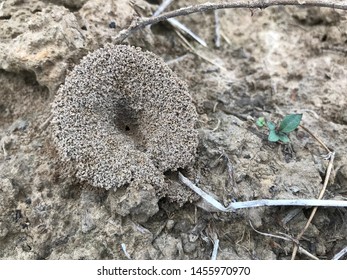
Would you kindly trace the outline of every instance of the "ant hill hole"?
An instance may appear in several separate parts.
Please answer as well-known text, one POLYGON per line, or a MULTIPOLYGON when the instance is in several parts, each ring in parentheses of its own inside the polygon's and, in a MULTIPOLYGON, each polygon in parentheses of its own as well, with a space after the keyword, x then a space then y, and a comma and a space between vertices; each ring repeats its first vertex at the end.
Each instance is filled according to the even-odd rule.
POLYGON ((143 151, 146 149, 146 143, 145 138, 141 129, 141 114, 132 108, 129 103, 125 100, 120 100, 114 104, 114 109, 113 122, 115 127, 118 131, 124 135, 129 143, 133 143, 133 144, 138 150, 143 151))

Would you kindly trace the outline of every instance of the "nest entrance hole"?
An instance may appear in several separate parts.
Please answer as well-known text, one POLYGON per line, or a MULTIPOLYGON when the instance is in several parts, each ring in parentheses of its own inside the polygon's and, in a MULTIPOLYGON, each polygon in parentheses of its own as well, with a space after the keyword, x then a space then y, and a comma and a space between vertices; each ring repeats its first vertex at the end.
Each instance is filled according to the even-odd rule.
POLYGON ((135 110, 129 106, 128 102, 123 100, 116 103, 114 107, 114 115, 113 119, 116 129, 126 137, 132 143, 133 143, 136 148, 144 153, 146 150, 146 145, 145 136, 141 129, 141 121, 140 123, 141 116, 141 112, 135 110))

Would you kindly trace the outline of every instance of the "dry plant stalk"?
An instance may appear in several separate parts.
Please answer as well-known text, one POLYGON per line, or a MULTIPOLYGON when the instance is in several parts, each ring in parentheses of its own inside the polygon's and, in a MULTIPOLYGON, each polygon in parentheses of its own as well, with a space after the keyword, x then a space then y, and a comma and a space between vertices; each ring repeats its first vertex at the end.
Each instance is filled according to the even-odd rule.
MULTIPOLYGON (((296 240, 292 239, 294 238, 289 237, 286 235, 282 234, 283 236, 271 234, 266 233, 259 231, 253 227, 251 221, 249 221, 250 225, 255 232, 257 232, 257 233, 268 237, 281 239, 286 241, 290 241, 296 243, 297 245, 296 240)), ((318 258, 310 253, 306 250, 300 246, 298 244, 298 249, 300 253, 304 254, 310 258, 315 260, 319 260, 318 258)))
POLYGON ((309 199, 299 199, 295 200, 281 199, 276 200, 266 199, 249 201, 239 202, 232 202, 226 207, 219 202, 210 195, 205 192, 198 187, 182 174, 178 171, 179 179, 181 182, 192 190, 205 200, 212 208, 216 212, 233 212, 239 209, 259 207, 270 206, 291 206, 314 207, 347 207, 347 201, 331 200, 309 199))
POLYGON ((347 10, 347 1, 343 1, 317 0, 308 1, 302 0, 258 0, 250 1, 246 0, 240 1, 227 2, 213 3, 207 3, 185 7, 180 9, 168 12, 155 16, 148 18, 137 18, 132 22, 128 28, 121 31, 113 40, 115 44, 122 42, 134 32, 147 26, 172 18, 202 12, 204 12, 222 9, 238 9, 242 8, 249 9, 257 9, 255 8, 264 9, 273 6, 290 6, 313 7, 323 7, 342 10, 347 10))
MULTIPOLYGON (((335 155, 335 152, 330 152, 330 158, 326 173, 326 174, 324 182, 323 187, 319 195, 318 200, 321 200, 323 197, 327 187, 332 169, 335 155)), ((298 240, 299 241, 308 228, 315 214, 318 209, 318 207, 314 207, 307 222, 301 232, 297 235, 296 240, 298 240)), ((298 249, 298 245, 296 244, 295 243, 293 250, 291 259, 294 260, 298 249)))
MULTIPOLYGON (((332 152, 325 144, 321 139, 312 133, 309 129, 302 125, 300 125, 300 127, 310 134, 328 153, 329 163, 327 169, 325 178, 322 189, 319 195, 318 199, 321 200, 323 197, 326 190, 327 186, 333 166, 333 162, 335 157, 335 152, 332 152)), ((302 237, 312 221, 318 209, 318 207, 314 207, 310 215, 310 216, 301 232, 297 235, 296 240, 299 242, 302 237)), ((294 245, 291 259, 294 260, 297 252, 299 248, 298 247, 298 243, 294 243, 294 245)))
POLYGON ((347 254, 347 246, 345 247, 332 258, 334 260, 338 260, 343 257, 343 256, 347 254))

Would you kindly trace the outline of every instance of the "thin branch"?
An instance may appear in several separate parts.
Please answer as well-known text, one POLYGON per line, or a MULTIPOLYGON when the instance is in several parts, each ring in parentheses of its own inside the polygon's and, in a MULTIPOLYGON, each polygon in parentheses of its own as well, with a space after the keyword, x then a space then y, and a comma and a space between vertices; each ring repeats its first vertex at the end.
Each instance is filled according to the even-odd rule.
POLYGON ((213 240, 213 249, 211 257, 211 260, 216 260, 217 258, 218 251, 219 247, 219 238, 218 240, 217 235, 213 240))
POLYGON ((287 241, 294 241, 290 238, 285 236, 281 236, 267 233, 262 232, 254 228, 254 227, 251 221, 249 219, 249 223, 253 230, 259 234, 263 235, 267 237, 276 238, 281 239, 287 241))
POLYGON ((299 199, 295 200, 281 199, 276 200, 266 199, 258 200, 240 202, 235 202, 231 203, 231 205, 227 207, 228 210, 250 208, 266 206, 291 206, 312 207, 347 207, 347 201, 335 200, 329 200, 307 199, 299 199))
POLYGON ((343 256, 347 254, 347 246, 344 248, 331 259, 336 260, 338 260, 343 257, 343 256))
POLYGON ((250 9, 254 9, 258 8, 263 9, 273 6, 290 6, 313 7, 323 7, 342 10, 347 10, 347 1, 340 1, 335 3, 330 0, 314 0, 310 1, 294 0, 247 0, 242 1, 229 2, 213 3, 207 3, 185 7, 180 9, 168 12, 155 16, 148 18, 139 18, 135 19, 127 29, 121 31, 114 39, 114 43, 120 43, 126 39, 130 34, 137 30, 141 29, 145 27, 174 17, 183 16, 195 13, 204 12, 215 10, 224 9, 232 9, 230 8, 238 9, 243 8, 250 9))
POLYGON ((177 28, 190 36, 200 44, 205 47, 207 47, 207 43, 201 38, 193 32, 183 24, 177 20, 172 18, 173 19, 168 19, 168 22, 175 28, 177 28))
POLYGON ((179 172, 178 174, 179 176, 179 180, 185 185, 191 189, 201 197, 215 208, 221 211, 225 211, 226 213, 226 208, 219 202, 203 191, 192 183, 189 179, 184 176, 179 172))
POLYGON ((310 134, 320 145, 322 145, 325 150, 329 153, 331 153, 331 150, 325 145, 323 141, 312 133, 309 129, 302 125, 300 125, 300 127, 310 134))
MULTIPOLYGON (((335 156, 335 152, 331 152, 330 154, 330 158, 326 173, 325 179, 323 185, 323 187, 319 195, 318 200, 321 200, 323 197, 327 187, 332 169, 335 156)), ((296 239, 299 240, 300 240, 308 228, 314 217, 316 212, 319 209, 316 207, 314 207, 311 213, 309 218, 306 223, 305 226, 301 232, 297 235, 296 239)), ((295 258, 296 252, 298 248, 297 249, 297 244, 295 244, 294 247, 292 254, 292 260, 296 259, 295 258)))
MULTIPOLYGON (((178 29, 182 31, 190 36, 198 42, 205 47, 207 47, 207 45, 205 41, 176 19, 172 18, 171 17, 168 21, 173 27, 178 29)), ((163 13, 166 8, 174 1, 172 0, 164 0, 162 3, 154 13, 153 16, 154 17, 158 16, 163 13)))
POLYGON ((218 211, 225 212, 232 212, 239 209, 259 207, 266 206, 290 206, 313 207, 347 207, 347 201, 329 200, 302 199, 294 200, 284 200, 286 199, 278 200, 271 200, 267 199, 250 201, 240 202, 234 202, 230 203, 227 207, 224 206, 210 195, 205 192, 195 185, 189 179, 184 176, 179 172, 179 180, 185 185, 191 189, 200 196, 214 208, 218 211))
POLYGON ((314 260, 319 260, 319 258, 315 256, 306 250, 302 247, 299 246, 299 253, 304 254, 310 258, 314 260))
MULTIPOLYGON (((254 228, 253 224, 249 220, 250 225, 254 231, 262 235, 269 237, 281 239, 287 241, 295 242, 295 240, 293 238, 283 234, 285 236, 282 236, 266 233, 260 231, 254 228)), ((301 254, 304 254, 310 258, 316 260, 320 260, 315 256, 313 255, 309 252, 300 246, 298 247, 301 254)))

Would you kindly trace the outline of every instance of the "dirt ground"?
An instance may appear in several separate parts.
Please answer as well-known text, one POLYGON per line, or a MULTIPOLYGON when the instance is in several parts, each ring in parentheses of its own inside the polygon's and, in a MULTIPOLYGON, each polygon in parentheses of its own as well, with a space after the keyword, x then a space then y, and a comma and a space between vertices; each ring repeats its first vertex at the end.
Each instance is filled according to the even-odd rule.
MULTIPOLYGON (((135 15, 149 16, 158 8, 158 1, 135 0, 131 6, 127 0, 85 0, 67 1, 61 0, 39 1, 0 0, 0 236, 0 259, 135 259, 211 259, 214 239, 220 239, 217 259, 290 259, 293 247, 291 242, 262 235, 258 232, 274 234, 284 233, 294 238, 302 230, 312 209, 285 207, 265 207, 228 213, 211 212, 190 190, 179 182, 177 172, 165 172, 165 180, 169 187, 165 196, 146 202, 146 191, 127 194, 129 200, 143 198, 139 205, 134 202, 133 210, 125 211, 119 203, 126 190, 112 191, 93 187, 74 177, 74 166, 63 163, 53 142, 50 120, 52 103, 57 90, 73 67, 89 52, 101 47, 129 25, 135 15)), ((347 49, 346 12, 322 8, 275 7, 262 10, 222 10, 218 12, 222 34, 220 47, 215 47, 215 16, 213 12, 184 16, 177 19, 206 41, 207 47, 201 45, 188 36, 182 38, 169 23, 159 23, 134 34, 124 42, 151 51, 164 59, 172 70, 187 84, 199 117, 196 129, 199 133, 199 144, 194 163, 181 170, 191 181, 226 205, 233 201, 242 201, 260 199, 282 199, 317 198, 322 188, 328 161, 323 158, 327 152, 309 133, 300 128, 290 134, 291 144, 268 143, 266 130, 259 130, 253 122, 260 115, 276 122, 288 113, 303 113, 302 124, 336 153, 333 170, 324 198, 345 200, 347 196, 347 94, 347 49)), ((300 242, 301 246, 320 259, 330 259, 347 245, 347 210, 343 208, 320 208, 300 242)), ((171 10, 204 1, 177 0, 168 8, 171 10)), ((298 254, 296 259, 309 259, 305 254, 298 254)))

